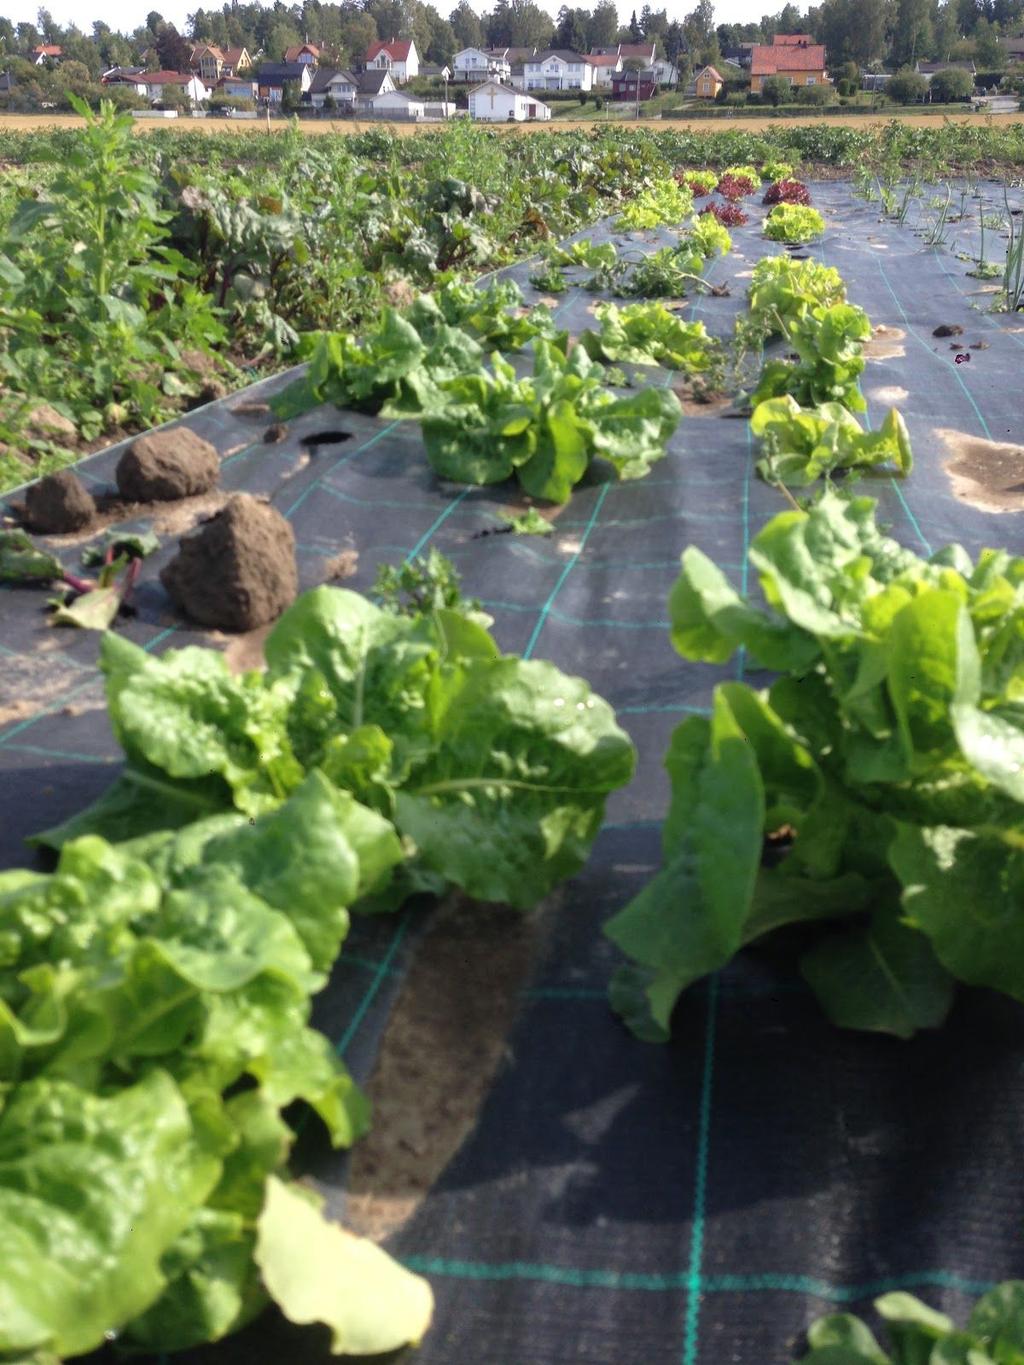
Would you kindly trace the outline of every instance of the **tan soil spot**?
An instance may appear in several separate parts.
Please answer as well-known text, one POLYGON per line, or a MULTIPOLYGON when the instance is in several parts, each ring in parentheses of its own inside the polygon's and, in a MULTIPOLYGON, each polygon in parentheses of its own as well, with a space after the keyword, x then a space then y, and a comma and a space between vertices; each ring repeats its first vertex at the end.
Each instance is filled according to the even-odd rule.
POLYGON ((322 568, 325 582, 332 582, 341 581, 351 577, 356 573, 359 558, 358 551, 351 549, 346 549, 331 557, 324 560, 322 568))
MULTIPOLYGON (((37 714, 76 686, 87 680, 82 670, 71 666, 59 655, 40 655, 33 644, 31 655, 4 656, 0 670, 0 726, 37 714)), ((47 630, 45 617, 40 613, 39 622, 40 633, 47 630)), ((41 593, 39 599, 41 607, 45 599, 41 593)))
MULTIPOLYGON (((202 519, 212 516, 222 508, 229 497, 228 493, 219 490, 178 501, 172 504, 153 504, 153 530, 159 534, 180 535, 192 530, 202 519)), ((145 514, 146 509, 141 506, 126 513, 133 517, 145 514)))
POLYGON ((904 356, 905 350, 903 344, 906 334, 904 330, 880 324, 874 327, 872 339, 865 343, 863 350, 865 357, 870 360, 883 360, 904 356))
POLYGON ((264 402, 244 401, 231 406, 229 411, 236 415, 258 417, 268 416, 271 410, 269 404, 264 402))
POLYGON ((949 476, 954 494, 961 500, 984 511, 1001 512, 1024 510, 1024 446, 978 438, 954 429, 937 428, 936 432, 951 454, 944 467, 949 476))
POLYGON ((225 645, 224 658, 231 673, 236 674, 265 669, 264 645, 274 623, 272 622, 240 635, 229 636, 219 631, 211 631, 206 634, 212 643, 218 646, 225 645))
POLYGON ((731 407, 733 399, 728 395, 723 393, 703 394, 687 384, 682 384, 672 389, 679 402, 684 414, 703 416, 716 416, 731 407))
POLYGON ((346 1226, 377 1241, 385 1238, 411 1216, 472 1130, 505 1050, 521 989, 542 942, 546 922, 540 916, 450 897, 437 908, 393 1009, 367 1089, 375 1113, 372 1131, 353 1150, 347 1187, 346 1226))
POLYGON ((891 386, 880 386, 870 391, 868 396, 875 401, 881 403, 896 404, 907 399, 909 395, 906 389, 897 385, 891 386))

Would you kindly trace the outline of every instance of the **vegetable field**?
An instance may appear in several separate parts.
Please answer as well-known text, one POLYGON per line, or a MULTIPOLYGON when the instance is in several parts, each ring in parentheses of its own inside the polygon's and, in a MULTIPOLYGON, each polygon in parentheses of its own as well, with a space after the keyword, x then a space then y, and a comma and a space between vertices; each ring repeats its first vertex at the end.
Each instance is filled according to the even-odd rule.
POLYGON ((64 137, 6 148, 18 176, 42 166, 38 192, 6 191, 1 323, 9 395, 31 371, 55 386, 21 398, 80 425, 98 400, 66 379, 87 353, 109 391, 120 438, 50 486, 19 476, 59 468, 58 440, 8 431, 0 590, 0 1356, 37 1365, 88 1355, 205 1365, 355 1358, 522 1365, 757 1362, 1012 1361, 1019 1352, 1022 1280, 1020 1133, 1024 1116, 1020 837, 1024 277, 1017 133, 786 128, 765 138, 635 130, 514 140, 460 129, 417 139, 274 140, 273 162, 233 160, 227 139, 157 134, 120 146, 144 211, 118 219, 120 255, 97 253, 75 285, 79 331, 36 372, 46 314, 28 266, 56 260, 53 202, 76 171, 49 161, 64 137), (134 430, 167 414, 182 351, 177 307, 226 388, 141 441, 134 430), (209 150, 180 181, 166 154, 174 136, 209 150), (140 329, 90 293, 99 269, 140 329))

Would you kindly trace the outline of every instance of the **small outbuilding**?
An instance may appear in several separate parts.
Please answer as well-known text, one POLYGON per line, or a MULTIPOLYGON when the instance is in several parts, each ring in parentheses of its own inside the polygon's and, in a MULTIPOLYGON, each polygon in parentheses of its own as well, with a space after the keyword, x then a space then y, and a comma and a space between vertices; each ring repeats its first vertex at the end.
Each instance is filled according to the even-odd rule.
POLYGON ((470 91, 468 97, 470 118, 481 121, 507 122, 544 121, 552 118, 551 108, 538 100, 532 95, 505 85, 495 80, 488 80, 470 91))
POLYGON ((698 72, 695 78, 695 93, 697 97, 715 99, 724 84, 724 79, 714 66, 708 65, 698 72))

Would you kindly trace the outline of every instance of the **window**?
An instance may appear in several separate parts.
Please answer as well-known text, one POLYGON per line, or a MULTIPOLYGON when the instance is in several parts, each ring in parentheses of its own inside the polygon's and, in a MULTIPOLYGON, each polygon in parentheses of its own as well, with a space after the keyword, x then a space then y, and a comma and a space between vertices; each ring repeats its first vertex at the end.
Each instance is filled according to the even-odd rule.
POLYGON ((813 76, 808 76, 805 83, 809 86, 816 84, 816 78, 813 76))

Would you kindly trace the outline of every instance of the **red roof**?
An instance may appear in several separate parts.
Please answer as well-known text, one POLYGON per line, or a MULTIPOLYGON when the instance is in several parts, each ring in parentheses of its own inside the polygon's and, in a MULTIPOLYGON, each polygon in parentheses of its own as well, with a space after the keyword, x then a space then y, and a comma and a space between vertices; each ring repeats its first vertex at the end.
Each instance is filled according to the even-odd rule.
POLYGON ((619 61, 619 55, 612 55, 588 54, 584 56, 584 60, 589 64, 596 67, 616 67, 619 61))
POLYGON ((799 46, 787 45, 775 47, 755 45, 752 55, 751 74, 764 76, 804 71, 824 71, 826 67, 825 47, 821 45, 799 46))
POLYGON ((284 57, 284 62, 295 62, 303 52, 310 52, 314 57, 318 58, 320 54, 320 50, 318 46, 309 42, 287 48, 284 57))
POLYGON ((408 61, 412 44, 411 40, 393 40, 389 42, 378 41, 374 43, 367 49, 365 61, 370 62, 382 51, 386 52, 393 61, 408 61))
POLYGON ((697 73, 697 78, 709 73, 716 80, 724 84, 724 79, 714 66, 707 66, 697 73))
POLYGON ((55 45, 41 45, 33 48, 32 51, 33 55, 42 56, 58 56, 63 55, 63 50, 61 46, 55 45))
POLYGON ((636 58, 645 58, 650 59, 655 49, 655 43, 652 42, 644 44, 619 44, 619 54, 623 59, 636 58))
POLYGON ((174 71, 162 70, 161 71, 141 73, 137 78, 137 83, 146 85, 187 84, 193 79, 192 75, 182 74, 174 71))

